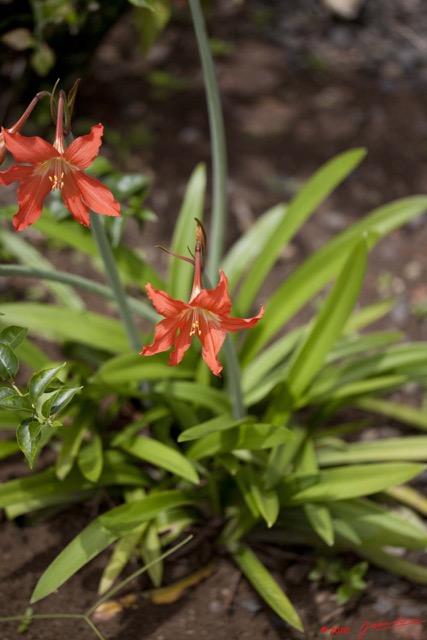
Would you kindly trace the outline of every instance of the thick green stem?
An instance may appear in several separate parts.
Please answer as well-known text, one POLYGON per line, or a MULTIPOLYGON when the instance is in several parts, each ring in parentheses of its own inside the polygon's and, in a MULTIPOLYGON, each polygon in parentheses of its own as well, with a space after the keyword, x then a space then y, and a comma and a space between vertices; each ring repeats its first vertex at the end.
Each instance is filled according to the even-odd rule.
POLYGON ((227 204, 227 159, 223 117, 213 61, 209 45, 209 41, 199 0, 189 0, 189 4, 198 46, 203 72, 206 94, 212 145, 212 219, 210 235, 209 256, 209 274, 212 282, 217 282, 218 276, 218 271, 222 257, 224 241, 227 204))
POLYGON ((137 328, 133 320, 125 291, 122 285, 112 250, 110 245, 102 222, 97 214, 91 213, 90 217, 91 221, 91 230, 105 268, 105 273, 115 298, 130 346, 132 350, 139 350, 141 346, 141 339, 137 328))

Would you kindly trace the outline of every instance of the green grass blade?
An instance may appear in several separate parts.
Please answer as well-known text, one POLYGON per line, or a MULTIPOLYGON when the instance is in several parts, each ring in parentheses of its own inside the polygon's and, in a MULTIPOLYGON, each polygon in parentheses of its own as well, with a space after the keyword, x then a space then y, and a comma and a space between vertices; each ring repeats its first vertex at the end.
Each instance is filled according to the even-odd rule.
POLYGON ((181 363, 179 367, 169 367, 166 361, 162 361, 160 357, 152 359, 133 353, 127 353, 111 358, 100 367, 96 373, 91 379, 92 383, 106 384, 110 386, 129 384, 138 384, 142 380, 147 380, 151 381, 176 378, 192 378, 194 375, 194 369, 187 368, 185 362, 181 363))
POLYGON ((177 506, 188 504, 189 500, 181 492, 167 491, 153 494, 149 497, 116 507, 96 519, 73 539, 48 567, 41 577, 36 586, 31 599, 31 603, 36 602, 49 595, 85 565, 124 533, 126 533, 157 516, 159 512, 177 506))
POLYGON ((427 414, 426 412, 415 407, 408 406, 398 403, 377 398, 363 398, 356 401, 356 406, 367 411, 376 413, 387 416, 421 430, 423 431, 427 431, 427 414))
POLYGON ((293 439, 292 433, 286 427, 267 424, 242 424, 242 425, 223 431, 218 431, 210 434, 194 442, 187 451, 187 456, 192 459, 196 460, 235 450, 261 450, 275 447, 293 439))
POLYGON ((224 414, 216 417, 187 429, 180 434, 178 438, 179 442, 194 440, 207 436, 212 433, 222 432, 245 423, 253 423, 254 419, 248 417, 236 420, 227 414, 224 414))
POLYGON ((158 383, 155 387, 154 391, 177 400, 188 402, 194 405, 211 409, 215 414, 226 413, 230 411, 230 405, 228 399, 222 391, 196 383, 191 382, 171 381, 158 383))
POLYGON ((338 397, 367 393, 383 386, 380 379, 384 375, 385 389, 387 386, 387 376, 391 376, 390 382, 393 386, 393 376, 397 376, 397 381, 401 376, 402 381, 418 376, 418 368, 423 366, 427 358, 427 345, 421 342, 404 344, 392 345, 385 351, 354 358, 341 364, 333 364, 326 367, 324 369, 307 393, 306 402, 326 400, 333 396, 338 397), (358 385, 353 388, 349 385, 358 385))
POLYGON ((265 304, 266 312, 262 322, 252 329, 244 343, 241 355, 242 364, 246 364, 289 320, 299 310, 332 279, 336 277, 341 270, 352 245, 366 232, 374 232, 376 237, 381 238, 391 231, 423 213, 427 208, 427 196, 413 196, 380 207, 336 237, 307 260, 280 286, 276 290, 265 304), (263 322, 267 317, 269 322, 263 322))
POLYGON ((235 288, 239 280, 248 268, 258 256, 286 214, 287 207, 283 204, 279 204, 267 211, 257 220, 251 226, 233 245, 224 258, 222 262, 222 267, 227 276, 230 293, 235 288))
POLYGON ((55 559, 44 572, 37 583, 31 598, 31 604, 32 604, 46 597, 58 588, 81 568, 100 553, 119 537, 119 535, 108 530, 103 527, 98 518, 82 531, 55 559))
POLYGON ((386 540, 388 545, 415 550, 425 548, 427 544, 427 534, 422 524, 414 522, 403 513, 393 512, 367 499, 356 499, 330 503, 330 509, 335 525, 339 522, 350 525, 362 543, 374 546, 382 546, 386 540))
MULTIPOLYGON (((51 272, 56 270, 51 262, 46 258, 31 244, 26 241, 15 232, 11 233, 3 229, 0 239, 1 245, 24 265, 34 269, 43 269, 51 272)), ((57 301, 72 309, 79 310, 83 310, 85 305, 81 298, 76 294, 72 287, 55 282, 49 282, 44 286, 53 294, 57 301)))
POLYGON ((354 149, 341 154, 326 163, 312 176, 290 203, 285 215, 274 230, 265 246, 253 264, 237 296, 237 306, 240 314, 244 316, 248 313, 260 288, 267 277, 285 245, 290 241, 297 231, 320 204, 357 166, 366 155, 366 151, 362 149, 354 149))
POLYGON ((98 592, 101 595, 105 594, 113 585, 116 580, 130 560, 139 542, 144 531, 147 527, 149 523, 144 523, 140 528, 120 538, 117 542, 110 558, 104 569, 100 580, 98 592))
POLYGON ((366 546, 354 548, 354 550, 357 554, 366 559, 371 563, 391 573, 397 574, 410 581, 421 584, 427 584, 427 568, 419 564, 415 564, 402 558, 397 557, 379 549, 373 549, 366 546))
POLYGON ((298 399, 321 368, 327 355, 340 335, 344 325, 352 311, 359 295, 364 278, 367 258, 367 246, 366 241, 359 242, 350 255, 332 291, 314 321, 311 329, 296 352, 288 371, 287 384, 290 392, 294 398, 298 399))
POLYGON ((321 505, 313 503, 308 503, 303 506, 304 512, 312 528, 327 545, 331 547, 334 543, 334 528, 332 519, 330 509, 324 505, 321 505))
POLYGON ((320 502, 341 500, 363 496, 379 492, 391 487, 407 482, 421 473, 425 468, 424 464, 396 462, 361 465, 354 465, 347 467, 338 467, 322 471, 316 476, 285 480, 279 488, 279 495, 282 505, 290 505, 303 504, 307 502, 320 502))
MULTIPOLYGON (((94 266, 103 274, 104 270, 94 240, 84 227, 80 225, 76 225, 74 220, 64 220, 59 223, 50 215, 48 211, 44 210, 42 215, 36 223, 36 227, 49 237, 64 246, 72 247, 92 258, 94 266)), ((125 284, 137 284, 142 290, 148 281, 156 288, 165 288, 165 283, 147 263, 139 251, 133 250, 122 245, 114 249, 114 256, 122 279, 125 284)))
POLYGON ((241 544, 237 551, 232 552, 233 558, 237 565, 245 576, 262 598, 273 610, 278 615, 289 624, 301 632, 303 632, 303 626, 299 616, 284 592, 270 573, 246 545, 241 544))
MULTIPOLYGON (((118 321, 95 313, 73 310, 53 305, 22 302, 23 303, 7 303, 2 306, 2 310, 6 316, 8 323, 24 324, 30 331, 51 339, 55 338, 61 341, 72 341, 114 353, 119 353, 130 350, 122 327, 118 321)), ((3 319, 0 326, 6 326, 3 319)))
POLYGON ((199 484, 199 477, 192 462, 182 455, 179 451, 175 450, 161 442, 140 435, 129 443, 122 443, 121 448, 131 455, 139 459, 144 460, 155 466, 162 468, 194 484, 199 484))
MULTIPOLYGON (((45 269, 37 269, 24 267, 20 265, 0 265, 0 276, 16 276, 35 279, 48 280, 64 283, 70 286, 87 292, 98 297, 109 300, 115 300, 114 295, 109 287, 84 277, 59 271, 49 271, 45 269)), ((132 311, 140 316, 155 322, 160 318, 153 308, 146 303, 133 297, 127 296, 129 306, 132 311)))
POLYGON ((318 460, 320 466, 328 466, 372 462, 401 461, 423 461, 427 462, 427 436, 407 436, 398 438, 382 438, 372 442, 340 443, 339 449, 327 449, 321 448, 318 452, 318 460))

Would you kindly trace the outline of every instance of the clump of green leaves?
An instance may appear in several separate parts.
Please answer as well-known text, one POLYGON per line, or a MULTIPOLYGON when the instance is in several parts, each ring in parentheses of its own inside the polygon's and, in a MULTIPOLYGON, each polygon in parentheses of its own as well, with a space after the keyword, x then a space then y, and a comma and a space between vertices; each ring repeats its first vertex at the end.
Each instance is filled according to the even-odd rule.
POLYGON ((315 568, 309 574, 309 579, 315 582, 323 581, 330 585, 337 585, 336 592, 336 598, 339 605, 344 605, 353 597, 361 594, 367 586, 367 582, 363 579, 370 565, 365 561, 357 563, 348 568, 341 559, 337 558, 320 557, 317 560, 315 568))
POLYGON ((52 430, 62 426, 62 422, 58 419, 58 415, 71 401, 74 396, 83 387, 67 387, 58 376, 65 367, 65 363, 58 366, 49 367, 36 372, 30 377, 27 388, 19 388, 15 381, 19 368, 19 360, 15 351, 25 339, 27 334, 27 329, 19 326, 7 326, 0 331, 0 379, 8 386, 0 386, 0 408, 17 412, 21 415, 27 415, 20 422, 16 432, 17 443, 27 459, 29 466, 33 467, 36 457, 43 446, 52 436, 52 430))

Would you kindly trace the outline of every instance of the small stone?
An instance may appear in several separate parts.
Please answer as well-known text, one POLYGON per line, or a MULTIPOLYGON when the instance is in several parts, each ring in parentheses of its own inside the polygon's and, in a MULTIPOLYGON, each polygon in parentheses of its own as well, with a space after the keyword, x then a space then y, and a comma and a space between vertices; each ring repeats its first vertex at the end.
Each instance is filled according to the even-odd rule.
POLYGON ((361 12, 364 4, 365 4, 365 0, 322 0, 324 6, 330 11, 341 18, 348 20, 352 20, 356 19, 361 12))
POLYGON ((250 599, 244 599, 239 601, 239 603, 242 608, 253 614, 254 614, 258 612, 262 609, 262 606, 260 602, 256 600, 250 599))
POLYGON ((423 267, 420 261, 413 260, 405 265, 403 273, 406 278, 410 280, 417 280, 422 275, 423 267))
POLYGON ((218 600, 213 600, 209 602, 208 609, 213 613, 219 613, 222 611, 223 607, 222 603, 218 600))
POLYGON ((387 614, 393 611, 395 607, 394 602, 393 602, 389 599, 386 597, 380 596, 373 606, 375 610, 378 614, 387 614))

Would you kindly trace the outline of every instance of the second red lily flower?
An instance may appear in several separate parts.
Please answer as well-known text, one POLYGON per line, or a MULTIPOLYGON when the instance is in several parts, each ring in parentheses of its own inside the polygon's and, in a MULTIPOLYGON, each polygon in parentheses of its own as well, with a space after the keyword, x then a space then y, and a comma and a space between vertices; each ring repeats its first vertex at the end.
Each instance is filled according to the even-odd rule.
POLYGON ((202 356, 208 366, 215 375, 219 376, 222 368, 217 356, 224 342, 227 333, 250 328, 255 326, 264 314, 264 309, 262 305, 257 316, 246 319, 230 317, 231 309, 231 301, 228 291, 228 283, 224 272, 220 269, 220 281, 216 288, 209 290, 202 287, 201 273, 202 269, 202 255, 204 233, 199 222, 194 262, 185 257, 184 259, 194 263, 195 268, 193 286, 189 304, 172 298, 166 292, 154 289, 149 283, 146 287, 147 292, 157 312, 166 318, 159 322, 155 330, 154 342, 150 345, 142 348, 141 355, 148 356, 168 350, 173 344, 174 348, 170 356, 169 365, 174 366, 180 363, 191 343, 193 336, 198 338, 202 345, 202 356))
POLYGON ((35 222, 41 214, 44 200, 51 190, 60 189, 65 206, 80 223, 86 226, 90 226, 89 209, 97 213, 112 216, 120 216, 120 206, 111 193, 101 182, 83 173, 84 169, 88 168, 98 154, 104 127, 100 123, 92 128, 90 134, 77 138, 65 149, 63 131, 63 98, 60 94, 58 109, 56 133, 53 145, 38 137, 27 137, 3 129, 4 142, 7 149, 14 157, 17 163, 27 163, 14 165, 8 170, 0 173, 0 184, 7 185, 19 180, 18 195, 19 209, 13 220, 14 226, 19 232, 35 222))

